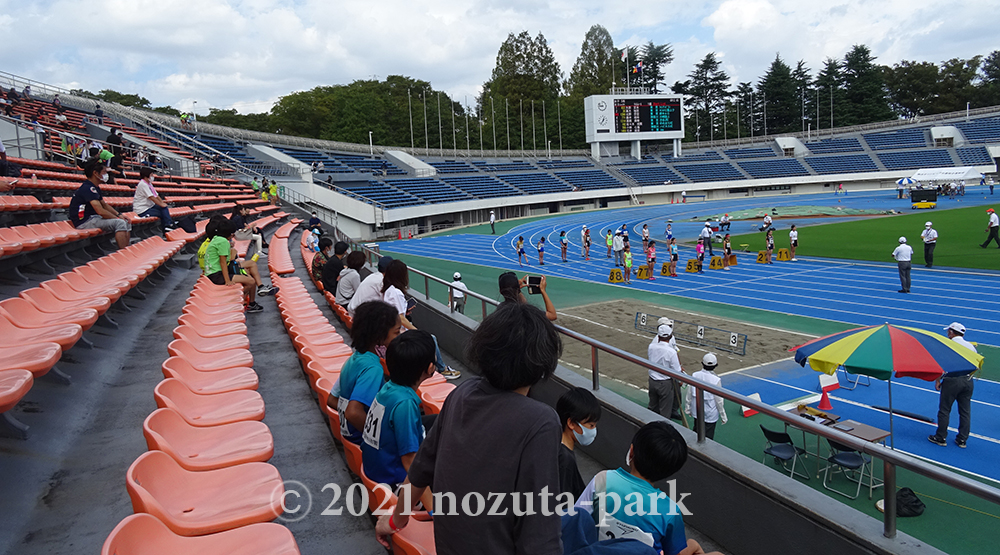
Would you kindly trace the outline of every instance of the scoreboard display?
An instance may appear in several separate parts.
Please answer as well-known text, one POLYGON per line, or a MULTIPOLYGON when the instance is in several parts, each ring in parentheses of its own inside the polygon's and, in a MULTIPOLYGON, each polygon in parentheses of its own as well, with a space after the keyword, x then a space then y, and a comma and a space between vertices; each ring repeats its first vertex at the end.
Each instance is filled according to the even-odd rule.
POLYGON ((621 96, 596 95, 585 98, 586 137, 588 142, 599 142, 641 140, 683 139, 684 135, 683 120, 683 97, 678 95, 621 96))

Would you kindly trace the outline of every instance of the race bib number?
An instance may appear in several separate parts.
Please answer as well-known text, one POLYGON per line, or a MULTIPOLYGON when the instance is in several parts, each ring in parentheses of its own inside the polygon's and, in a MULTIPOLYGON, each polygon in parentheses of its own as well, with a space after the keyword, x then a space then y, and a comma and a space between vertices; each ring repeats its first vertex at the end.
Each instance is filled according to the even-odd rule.
POLYGON ((349 403, 349 400, 343 397, 338 397, 337 409, 339 417, 341 433, 343 437, 347 437, 351 434, 348 428, 348 422, 346 418, 346 409, 349 403))
POLYGON ((376 400, 374 400, 368 411, 365 423, 362 437, 364 442, 374 449, 378 450, 382 425, 385 414, 385 407, 376 400))
POLYGON ((622 539, 630 539, 637 540, 651 547, 654 545, 654 539, 652 535, 643 531, 637 527, 620 521, 606 514, 603 518, 603 523, 599 524, 599 536, 601 540, 622 539))

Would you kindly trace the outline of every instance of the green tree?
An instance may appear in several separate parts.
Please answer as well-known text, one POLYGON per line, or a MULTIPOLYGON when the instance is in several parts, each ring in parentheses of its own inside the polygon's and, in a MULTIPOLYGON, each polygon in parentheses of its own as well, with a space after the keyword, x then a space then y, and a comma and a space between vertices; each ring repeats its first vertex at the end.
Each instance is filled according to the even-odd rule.
POLYGON ((936 109, 938 113, 950 111, 965 110, 968 104, 975 105, 979 96, 976 86, 979 70, 983 57, 978 55, 966 60, 955 58, 942 62, 940 69, 939 95, 936 109))
POLYGON ((995 50, 985 57, 980 68, 981 76, 979 87, 979 106, 991 106, 1000 104, 1000 50, 995 50))
POLYGON ((641 57, 643 64, 641 79, 642 84, 650 89, 654 94, 659 92, 659 87, 663 82, 665 67, 673 61, 673 52, 671 44, 665 44, 657 45, 650 41, 641 49, 641 57))
POLYGON ((593 25, 585 36, 580 53, 564 86, 567 95, 583 98, 596 94, 607 94, 610 90, 613 78, 615 55, 615 49, 611 35, 605 28, 599 25, 593 25))
POLYGON ((800 60, 793 71, 792 76, 796 89, 796 93, 798 97, 800 122, 800 131, 806 131, 807 127, 807 123, 811 122, 815 127, 815 115, 816 97, 812 85, 811 70, 806 66, 804 61, 800 60))
POLYGON ((720 110, 723 105, 723 101, 731 95, 729 77, 727 73, 721 69, 721 61, 716 57, 716 53, 710 51, 694 68, 687 81, 677 82, 671 87, 673 93, 687 95, 685 102, 688 109, 688 120, 686 126, 688 137, 697 140, 705 140, 714 135, 714 131, 711 127, 713 119, 712 115, 720 110))
POLYGON ((614 60, 616 79, 616 86, 620 87, 624 87, 628 85, 641 85, 638 74, 631 73, 640 58, 640 52, 639 47, 633 46, 617 47, 614 60), (625 59, 621 58, 624 51, 626 54, 625 59))
POLYGON ((843 82, 846 103, 842 122, 838 125, 854 125, 890 120, 895 117, 889 105, 882 69, 875 64, 875 58, 868 47, 864 45, 855 45, 845 56, 843 63, 843 82))
POLYGON ((827 58, 824 63, 824 67, 817 76, 814 86, 818 94, 819 114, 817 122, 817 129, 846 125, 842 121, 846 103, 843 85, 842 65, 839 60, 832 58, 827 58))
POLYGON ((761 110, 763 117, 764 133, 769 134, 781 133, 799 130, 800 111, 796 83, 793 77, 791 68, 781 59, 779 54, 776 57, 767 71, 758 84, 757 89, 762 105, 761 110))
POLYGON ((224 109, 210 108, 208 115, 199 117, 200 121, 234 128, 265 132, 273 131, 270 125, 270 114, 266 113, 240 114, 234 109, 224 109))
POLYGON ((904 60, 891 67, 884 67, 883 72, 888 92, 890 106, 899 117, 910 118, 936 112, 936 105, 939 88, 939 70, 936 64, 928 62, 920 62, 904 60))

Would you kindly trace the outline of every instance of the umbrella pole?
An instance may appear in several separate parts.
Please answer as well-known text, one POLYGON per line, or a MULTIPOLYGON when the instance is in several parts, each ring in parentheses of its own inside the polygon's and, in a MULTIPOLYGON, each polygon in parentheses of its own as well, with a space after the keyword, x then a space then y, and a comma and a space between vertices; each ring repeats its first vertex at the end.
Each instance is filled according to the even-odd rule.
POLYGON ((891 387, 891 375, 888 381, 888 396, 889 404, 890 426, 890 448, 894 450, 894 440, 893 419, 893 415, 891 387))

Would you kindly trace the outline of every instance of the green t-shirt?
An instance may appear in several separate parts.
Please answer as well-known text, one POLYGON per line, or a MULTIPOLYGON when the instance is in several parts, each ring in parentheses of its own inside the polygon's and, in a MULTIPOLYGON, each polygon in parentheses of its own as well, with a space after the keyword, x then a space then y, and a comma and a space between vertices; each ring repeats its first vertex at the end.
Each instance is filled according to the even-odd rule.
POLYGON ((210 275, 222 271, 220 260, 220 256, 225 257, 228 262, 231 247, 229 241, 223 237, 217 236, 212 238, 205 253, 205 275, 210 275))

